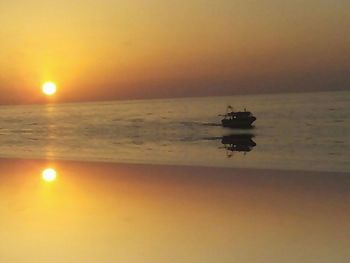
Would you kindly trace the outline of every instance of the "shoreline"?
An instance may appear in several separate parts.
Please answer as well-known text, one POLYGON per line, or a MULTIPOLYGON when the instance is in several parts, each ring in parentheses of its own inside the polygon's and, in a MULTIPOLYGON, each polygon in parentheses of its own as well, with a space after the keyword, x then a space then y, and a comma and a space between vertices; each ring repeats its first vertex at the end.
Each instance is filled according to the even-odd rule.
POLYGON ((277 169, 246 167, 233 167, 211 166, 187 165, 167 164, 159 163, 119 162, 98 161, 84 160, 60 159, 23 158, 0 157, 0 169, 4 166, 8 167, 14 165, 23 165, 23 163, 30 164, 45 164, 49 166, 62 164, 70 166, 79 166, 103 168, 117 168, 148 169, 165 169, 172 170, 170 169, 179 170, 184 169, 190 171, 197 171, 209 170, 213 172, 224 172, 260 174, 269 174, 292 175, 298 174, 309 175, 331 175, 329 174, 335 175, 346 176, 350 175, 348 172, 329 171, 286 169, 277 169))

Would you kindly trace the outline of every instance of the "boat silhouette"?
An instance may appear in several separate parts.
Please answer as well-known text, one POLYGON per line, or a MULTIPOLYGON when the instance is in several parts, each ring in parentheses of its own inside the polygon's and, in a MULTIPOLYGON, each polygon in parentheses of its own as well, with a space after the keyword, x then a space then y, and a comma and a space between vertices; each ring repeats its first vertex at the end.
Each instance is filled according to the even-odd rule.
POLYGON ((223 127, 234 128, 250 128, 254 127, 252 125, 256 118, 257 117, 253 116, 252 112, 246 111, 247 110, 237 112, 233 111, 233 107, 229 105, 228 107, 227 105, 226 113, 223 115, 218 115, 224 117, 221 121, 223 127))

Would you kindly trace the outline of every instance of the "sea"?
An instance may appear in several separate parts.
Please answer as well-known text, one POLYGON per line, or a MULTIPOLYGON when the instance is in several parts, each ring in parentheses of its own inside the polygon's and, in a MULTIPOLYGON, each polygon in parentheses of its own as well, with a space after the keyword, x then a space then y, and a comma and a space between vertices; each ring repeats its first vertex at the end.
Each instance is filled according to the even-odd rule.
POLYGON ((292 170, 350 172, 350 91, 335 91, 333 92, 321 92, 286 94, 244 95, 234 96, 190 98, 146 100, 114 101, 36 105, 0 106, 0 157, 5 158, 64 160, 116 163, 156 164, 211 167, 225 167, 292 170), (220 114, 225 113, 227 105, 232 105, 235 110, 250 110, 257 118, 254 129, 241 129, 222 128, 220 114), (247 139, 236 143, 240 135, 247 139))
POLYGON ((139 263, 229 263, 233 262, 266 263, 341 263, 350 262, 350 161, 350 92, 330 92, 150 100, 118 101, 40 105, 0 106, 0 263, 109 263, 116 262, 139 263), (220 122, 228 104, 236 110, 250 110, 257 118, 254 128, 245 130, 222 128, 220 122))

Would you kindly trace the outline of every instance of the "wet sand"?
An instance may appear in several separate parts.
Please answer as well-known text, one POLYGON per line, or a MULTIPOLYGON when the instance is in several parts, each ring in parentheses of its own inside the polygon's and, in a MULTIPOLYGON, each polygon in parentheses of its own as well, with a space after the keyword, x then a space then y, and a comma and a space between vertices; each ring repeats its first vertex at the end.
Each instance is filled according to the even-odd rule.
POLYGON ((88 163, 80 162, 1 159, 0 167, 0 262, 13 263, 63 262, 67 263, 154 262, 164 263, 171 262, 260 262, 274 262, 341 263, 350 261, 350 175, 343 173, 306 172, 237 169, 171 166, 88 163), (57 178, 50 183, 42 178, 42 172, 49 167, 57 171, 57 178))

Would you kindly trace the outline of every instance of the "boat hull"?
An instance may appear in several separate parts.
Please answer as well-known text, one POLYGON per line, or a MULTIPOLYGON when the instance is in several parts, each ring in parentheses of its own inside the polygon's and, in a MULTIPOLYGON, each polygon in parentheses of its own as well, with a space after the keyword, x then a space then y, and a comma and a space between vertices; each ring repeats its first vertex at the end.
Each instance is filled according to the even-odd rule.
POLYGON ((222 119, 222 125, 223 127, 234 128, 251 128, 252 126, 252 125, 256 119, 255 117, 249 117, 251 118, 239 119, 222 119))

